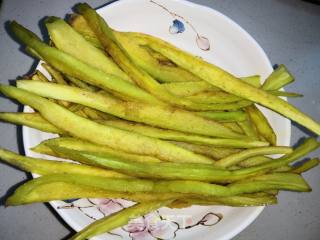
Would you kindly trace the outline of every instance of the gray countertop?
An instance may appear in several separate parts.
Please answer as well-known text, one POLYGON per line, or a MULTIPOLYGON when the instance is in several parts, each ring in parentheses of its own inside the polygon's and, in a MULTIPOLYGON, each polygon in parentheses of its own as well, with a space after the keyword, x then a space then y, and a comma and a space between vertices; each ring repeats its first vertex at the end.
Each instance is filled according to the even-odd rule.
MULTIPOLYGON (((304 98, 290 99, 293 104, 320 121, 320 6, 297 0, 239 0, 235 1, 229 0, 222 1, 194 0, 193 2, 209 6, 221 12, 236 21, 256 39, 268 55, 272 63, 284 63, 296 77, 296 82, 287 87, 287 91, 294 91, 304 94, 304 98)), ((267 207, 259 217, 251 225, 234 239, 247 240, 254 239, 265 240, 269 239, 312 240, 320 239, 320 176, 320 166, 303 175, 314 190, 310 193, 301 194, 286 192, 280 194, 278 205, 267 207)), ((21 239, 44 240, 65 239, 72 231, 51 209, 48 205, 40 204, 25 206, 4 208, 3 204, 5 196, 13 186, 24 181, 29 177, 25 173, 0 163, 0 240, 17 240, 21 239)), ((5 29, 5 22, 14 18, 39 35, 38 21, 44 16, 53 15, 63 17, 78 0, 57 0, 53 1, 45 0, 3 0, 0 12, 0 63, 1 83, 6 83, 11 80, 30 71, 34 63, 32 59, 19 51, 19 45, 10 38, 5 29)), ((22 145, 19 139, 20 129, 10 124, 0 123, 0 146, 17 152, 22 145)), ((295 144, 301 138, 306 137, 309 133, 294 124, 292 128, 292 138, 291 143, 295 144)), ((0 98, 0 111, 17 111, 17 105, 8 99, 0 98)), ((97 7, 108 1, 96 1, 89 1, 92 6, 97 7)), ((320 155, 318 151, 312 155, 320 155)))

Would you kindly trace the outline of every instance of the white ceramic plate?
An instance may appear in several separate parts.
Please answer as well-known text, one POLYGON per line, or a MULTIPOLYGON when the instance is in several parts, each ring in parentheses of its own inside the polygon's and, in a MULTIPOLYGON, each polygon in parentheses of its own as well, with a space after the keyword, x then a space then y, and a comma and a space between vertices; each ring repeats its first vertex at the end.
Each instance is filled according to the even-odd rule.
MULTIPOLYGON (((258 74, 264 79, 273 70, 265 53, 255 40, 237 24, 222 14, 212 9, 185 1, 177 0, 159 0, 155 2, 147 0, 121 0, 103 7, 98 10, 111 26, 118 30, 144 32, 161 38, 169 42, 225 69, 237 76, 244 76, 258 74)), ((230 239, 248 226, 262 211, 263 207, 234 208, 230 207, 195 206, 188 208, 177 210, 163 208, 136 221, 130 223, 128 227, 118 229, 94 239, 133 239, 137 240, 156 239, 201 239, 206 240, 213 239, 217 240, 230 239)), ((68 203, 61 201, 54 201, 50 203, 64 220, 77 232, 93 221, 132 204, 123 200, 111 200, 83 199, 68 203)), ((279 115, 263 109, 276 132, 278 136, 278 144, 289 145, 290 141, 290 122, 279 115)), ((44 140, 56 136, 25 127, 23 131, 24 148, 27 156, 47 158, 28 149, 44 140)), ((27 106, 24 111, 31 111, 27 106)), ((38 69, 43 70, 39 65, 38 69)))

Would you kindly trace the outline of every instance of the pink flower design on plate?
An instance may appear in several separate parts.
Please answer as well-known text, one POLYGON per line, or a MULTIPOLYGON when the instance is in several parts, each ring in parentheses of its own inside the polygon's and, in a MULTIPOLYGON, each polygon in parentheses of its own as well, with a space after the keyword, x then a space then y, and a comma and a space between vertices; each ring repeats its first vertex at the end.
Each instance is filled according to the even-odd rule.
POLYGON ((110 215, 111 214, 119 211, 123 209, 124 207, 121 203, 112 199, 89 199, 89 201, 93 203, 101 213, 102 213, 106 216, 110 215))
POLYGON ((163 219, 158 213, 159 212, 154 212, 138 218, 132 220, 122 229, 127 232, 128 232, 130 237, 134 240, 144 240, 165 239, 171 239, 175 238, 176 232, 179 228, 178 224, 174 222, 163 219))
MULTIPOLYGON (((201 219, 194 218, 190 215, 160 214, 158 210, 141 217, 132 219, 126 226, 104 234, 110 234, 114 236, 123 237, 123 230, 127 233, 132 240, 164 240, 175 239, 177 230, 184 230, 199 226, 209 227, 218 224, 223 218, 222 214, 209 212, 205 214, 201 219)), ((67 205, 59 207, 59 209, 70 209, 77 208, 85 215, 93 220, 97 220, 122 210, 135 204, 136 203, 123 199, 105 199, 87 198, 85 199, 78 199, 67 205)))

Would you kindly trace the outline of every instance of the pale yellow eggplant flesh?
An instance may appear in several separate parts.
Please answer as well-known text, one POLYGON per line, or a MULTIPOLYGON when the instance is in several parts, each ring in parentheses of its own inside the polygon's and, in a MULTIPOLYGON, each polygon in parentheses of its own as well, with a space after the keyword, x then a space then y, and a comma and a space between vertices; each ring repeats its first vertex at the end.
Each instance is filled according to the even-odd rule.
POLYGON ((303 113, 295 107, 285 101, 262 90, 249 85, 243 82, 231 74, 218 67, 192 55, 177 48, 164 41, 150 37, 146 35, 139 34, 139 40, 142 45, 147 45, 168 58, 179 66, 189 70, 194 74, 213 85, 227 92, 264 106, 304 126, 319 135, 320 133, 320 124, 310 117, 303 113))
POLYGON ((94 152, 108 154, 111 156, 117 157, 123 159, 140 162, 161 162, 160 160, 154 157, 143 155, 133 154, 125 152, 105 146, 96 144, 86 141, 75 138, 69 137, 62 137, 58 138, 54 138, 46 140, 34 147, 31 150, 38 153, 45 154, 57 157, 62 157, 52 150, 49 146, 56 146, 74 150, 94 152))
POLYGON ((174 161, 187 161, 194 162, 211 163, 212 160, 204 156, 192 152, 163 141, 138 134, 132 133, 118 129, 105 126, 79 116, 58 105, 27 91, 10 86, 0 85, 0 91, 4 94, 38 110, 44 118, 57 127, 76 137, 96 143, 123 150, 128 152, 153 156, 163 160, 174 161))
POLYGON ((246 135, 252 139, 259 140, 259 136, 255 125, 254 125, 249 117, 248 117, 243 121, 241 121, 237 122, 237 124, 242 130, 246 135))
POLYGON ((65 100, 83 105, 132 121, 141 122, 160 127, 179 131, 195 133, 203 135, 225 138, 246 138, 246 136, 235 132, 219 123, 196 115, 191 112, 169 106, 164 106, 152 105, 143 103, 122 101, 109 95, 98 93, 94 93, 87 90, 69 86, 25 80, 20 80, 16 82, 18 87, 41 96, 62 100, 65 100), (188 125, 184 123, 188 121, 188 125))
POLYGON ((131 80, 111 59, 101 50, 93 46, 88 42, 68 24, 63 20, 59 18, 55 17, 48 17, 45 22, 50 38, 54 43, 57 48, 90 65, 108 74, 112 74, 119 77, 124 80, 131 81, 131 80), (78 50, 81 49, 81 51, 78 50))
POLYGON ((74 57, 44 43, 33 33, 14 21, 9 24, 11 30, 19 41, 35 50, 42 59, 55 68, 64 74, 77 78, 110 92, 116 93, 137 101, 146 102, 156 104, 164 104, 156 98, 142 89, 131 83, 111 74, 107 74, 94 67, 88 65, 74 57))
POLYGON ((233 154, 237 153, 241 151, 241 149, 231 148, 214 147, 207 145, 203 145, 188 143, 184 142, 170 141, 172 143, 181 147, 197 153, 200 154, 207 156, 216 160, 221 159, 233 154))
POLYGON ((250 149, 245 150, 239 153, 236 153, 220 160, 215 162, 215 165, 218 166, 225 167, 229 167, 238 164, 242 161, 248 158, 261 155, 282 154, 288 154, 292 152, 292 148, 283 146, 277 146, 275 147, 262 147, 250 149))
POLYGON ((22 125, 37 129, 41 131, 52 133, 60 134, 64 134, 65 133, 63 130, 59 129, 44 119, 43 119, 39 113, 9 113, 4 112, 0 113, 0 120, 12 123, 19 125, 22 125))
POLYGON ((96 120, 100 123, 109 126, 141 134, 147 136, 165 140, 175 141, 188 142, 203 145, 209 145, 217 147, 242 148, 252 148, 266 146, 270 145, 267 142, 247 140, 243 139, 232 139, 214 138, 210 138, 199 135, 189 134, 181 132, 165 129, 158 128, 147 125, 137 123, 133 123, 128 121, 122 120, 96 120))
POLYGON ((163 89, 160 84, 134 62, 134 59, 130 59, 130 57, 126 50, 113 33, 113 31, 107 24, 96 12, 96 11, 88 6, 84 6, 80 7, 76 7, 76 8, 86 20, 91 29, 93 30, 103 46, 104 46, 106 51, 111 55, 113 59, 136 83, 140 87, 156 97, 169 104, 183 108, 191 110, 201 111, 202 110, 217 110, 217 106, 209 104, 197 103, 189 100, 185 98, 181 98, 171 94, 163 89))
POLYGON ((61 174, 81 174, 93 176, 98 176, 110 178, 132 178, 132 177, 113 171, 103 169, 86 165, 83 165, 72 163, 60 161, 48 160, 28 157, 22 156, 13 152, 0 148, 0 158, 1 160, 21 169, 22 170, 42 175, 61 174))
POLYGON ((252 105, 247 107, 246 106, 245 110, 248 114, 251 121, 254 125, 255 126, 258 133, 265 139, 269 142, 270 142, 270 144, 275 146, 277 142, 277 137, 271 126, 266 118, 263 114, 255 105, 252 105))

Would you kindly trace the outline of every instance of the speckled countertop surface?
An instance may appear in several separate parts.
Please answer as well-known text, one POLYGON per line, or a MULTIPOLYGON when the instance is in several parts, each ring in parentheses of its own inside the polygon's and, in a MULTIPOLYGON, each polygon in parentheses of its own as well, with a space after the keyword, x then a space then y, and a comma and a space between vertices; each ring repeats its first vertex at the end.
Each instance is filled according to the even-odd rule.
MULTIPOLYGON (((193 0, 192 2, 212 7, 233 19, 252 35, 264 49, 272 63, 284 63, 296 77, 297 81, 285 89, 289 91, 295 91, 305 95, 304 99, 289 99, 295 105, 318 120, 320 120, 320 6, 314 5, 298 0, 239 0, 235 1, 229 0, 222 1, 210 0, 193 0)), ((260 216, 246 229, 234 239, 241 240, 257 239, 262 240, 279 239, 302 240, 315 240, 320 239, 320 177, 320 166, 303 175, 313 188, 313 192, 306 194, 302 194, 286 192, 280 194, 278 205, 266 208, 260 216)), ((27 206, 4 208, 3 201, 8 189, 28 178, 27 174, 0 163, 0 240, 18 240, 22 239, 43 240, 50 240, 65 239, 72 231, 51 209, 48 205, 38 204, 27 206)), ((10 80, 29 71, 34 64, 32 59, 18 51, 19 46, 6 34, 5 25, 7 20, 15 19, 38 34, 40 33, 37 23, 43 16, 52 15, 63 17, 78 0, 57 0, 53 1, 45 0, 3 0, 0 12, 0 63, 1 83, 6 83, 10 80)), ((20 131, 13 125, 0 123, 0 146, 15 151, 22 145, 18 137, 20 131)), ((0 98, 0 111, 16 111, 18 106, 8 99, 0 98)), ((300 138, 307 136, 307 132, 293 125, 291 143, 295 144, 300 138)), ((89 1, 92 6, 97 7, 108 1, 89 1)), ((320 155, 318 151, 312 155, 320 155)))

